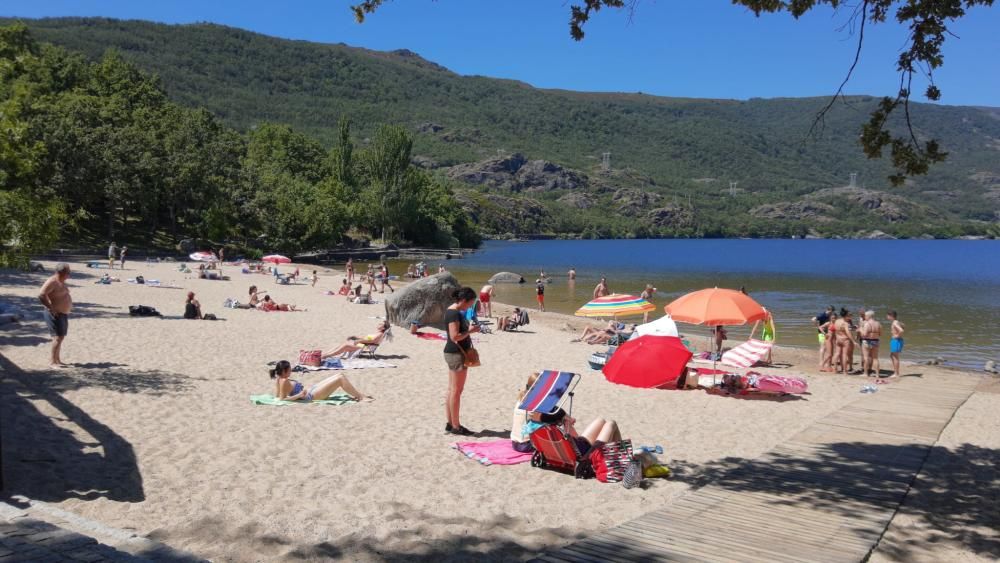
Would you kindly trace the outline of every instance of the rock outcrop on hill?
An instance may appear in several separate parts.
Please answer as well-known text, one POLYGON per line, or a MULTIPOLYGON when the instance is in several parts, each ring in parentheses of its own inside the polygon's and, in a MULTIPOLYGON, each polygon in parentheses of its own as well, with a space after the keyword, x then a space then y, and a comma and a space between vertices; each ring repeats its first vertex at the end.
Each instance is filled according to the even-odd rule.
POLYGON ((547 191, 559 189, 574 190, 588 186, 586 176, 545 160, 528 160, 520 152, 508 156, 492 158, 477 162, 458 165, 449 168, 447 174, 449 178, 470 184, 514 192, 531 191, 547 191))
POLYGON ((843 198, 850 204, 858 206, 890 222, 902 221, 908 219, 909 215, 905 210, 909 207, 913 207, 912 203, 901 197, 884 192, 854 187, 840 187, 819 190, 808 195, 807 198, 813 200, 820 200, 834 198, 843 198))
POLYGON ((750 210, 751 215, 758 218, 815 222, 828 222, 834 220, 828 215, 834 213, 834 207, 828 204, 814 201, 797 201, 793 202, 784 202, 773 204, 765 204, 755 207, 750 210))
POLYGON ((612 198, 620 214, 633 217, 644 215, 652 208, 658 204, 661 198, 658 194, 628 188, 617 189, 612 198))
POLYGON ((575 192, 561 196, 557 201, 560 203, 576 209, 588 209, 593 207, 596 203, 593 197, 588 194, 575 192))

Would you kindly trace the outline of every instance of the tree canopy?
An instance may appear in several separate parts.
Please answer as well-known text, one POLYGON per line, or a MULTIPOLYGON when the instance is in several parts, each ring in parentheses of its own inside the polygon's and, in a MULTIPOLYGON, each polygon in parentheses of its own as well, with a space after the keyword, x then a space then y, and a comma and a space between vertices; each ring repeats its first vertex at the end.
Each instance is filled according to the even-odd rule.
POLYGON ((288 252, 332 247, 350 230, 375 237, 388 233, 395 242, 439 243, 478 245, 478 238, 448 208, 458 205, 450 198, 442 209, 437 200, 443 190, 409 163, 410 134, 398 128, 386 127, 392 134, 392 144, 377 142, 353 159, 349 127, 344 125, 340 144, 330 152, 318 141, 285 125, 262 123, 244 135, 228 127, 205 109, 184 107, 168 100, 157 77, 145 73, 110 49, 95 63, 51 45, 35 43, 23 24, 0 28, 0 263, 24 266, 28 255, 44 252, 63 236, 94 245, 109 239, 132 239, 147 247, 170 246, 183 237, 226 243, 249 249, 270 249, 288 252), (372 201, 391 201, 390 212, 374 217, 372 201), (383 144, 401 147, 382 151, 383 144), (461 239, 450 237, 455 227, 461 239), (414 217, 434 226, 429 229, 414 217))

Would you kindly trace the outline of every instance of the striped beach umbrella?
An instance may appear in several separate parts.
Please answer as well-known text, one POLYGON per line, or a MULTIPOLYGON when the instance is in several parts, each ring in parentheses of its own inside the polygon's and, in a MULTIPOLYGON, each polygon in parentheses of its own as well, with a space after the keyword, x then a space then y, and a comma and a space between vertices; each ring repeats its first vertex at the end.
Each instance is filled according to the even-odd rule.
POLYGON ((286 263, 290 263, 291 261, 289 258, 282 255, 271 255, 265 256, 260 260, 263 262, 268 262, 276 264, 286 263))
POLYGON ((624 294, 614 294, 592 300, 576 311, 575 315, 582 317, 615 317, 640 315, 647 312, 655 310, 655 306, 648 301, 637 296, 624 294))
POLYGON ((198 251, 200 252, 195 252, 189 255, 189 258, 194 261, 209 262, 215 262, 219 260, 213 253, 206 251, 198 251))

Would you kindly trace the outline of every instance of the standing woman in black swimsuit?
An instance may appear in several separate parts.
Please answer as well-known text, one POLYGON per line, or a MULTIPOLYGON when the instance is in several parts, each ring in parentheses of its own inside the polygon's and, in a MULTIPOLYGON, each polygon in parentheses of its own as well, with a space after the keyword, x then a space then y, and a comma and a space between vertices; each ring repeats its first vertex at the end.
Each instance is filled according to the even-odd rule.
POLYGON ((470 287, 462 287, 453 293, 454 302, 445 312, 445 320, 447 335, 447 340, 444 350, 444 356, 449 372, 449 381, 445 407, 447 420, 445 431, 460 435, 470 435, 474 433, 460 424, 460 406, 468 369, 465 365, 465 352, 472 348, 471 334, 479 331, 478 326, 470 327, 464 313, 469 308, 475 306, 477 295, 470 287))

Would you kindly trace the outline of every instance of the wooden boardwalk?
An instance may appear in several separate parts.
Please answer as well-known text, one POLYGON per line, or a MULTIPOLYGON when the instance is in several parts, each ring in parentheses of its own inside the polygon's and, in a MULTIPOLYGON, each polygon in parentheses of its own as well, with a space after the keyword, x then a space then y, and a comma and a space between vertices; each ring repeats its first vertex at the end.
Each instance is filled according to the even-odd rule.
POLYGON ((755 459, 701 470, 717 473, 709 484, 698 486, 661 509, 539 557, 536 561, 563 562, 643 561, 730 561, 734 562, 825 561, 862 561, 873 551, 945 426, 979 383, 978 377, 956 376, 946 381, 906 380, 881 387, 877 393, 860 395, 858 400, 820 420, 775 449, 755 459))

